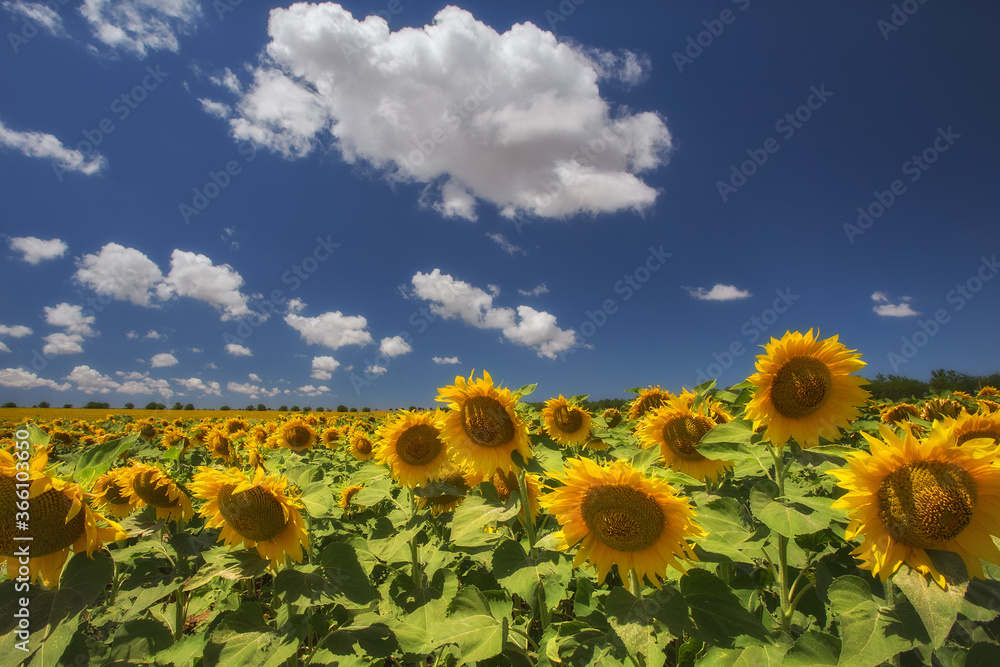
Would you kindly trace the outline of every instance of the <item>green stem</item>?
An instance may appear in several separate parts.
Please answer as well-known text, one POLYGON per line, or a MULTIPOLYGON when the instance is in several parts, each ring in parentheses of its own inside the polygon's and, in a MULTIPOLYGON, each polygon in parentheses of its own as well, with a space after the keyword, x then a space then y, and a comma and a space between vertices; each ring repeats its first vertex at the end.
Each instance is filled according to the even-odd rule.
POLYGON ((182 586, 178 586, 175 592, 175 619, 174 640, 178 641, 183 635, 186 618, 186 607, 185 598, 182 586))
POLYGON ((524 638, 527 642, 536 652, 539 651, 539 646, 530 636, 530 635, 520 628, 515 626, 509 626, 509 631, 519 635, 524 638))
MULTIPOLYGON (((780 588, 780 610, 781 628, 784 633, 788 633, 790 628, 791 616, 789 607, 790 603, 790 590, 789 573, 787 561, 787 554, 789 539, 779 534, 778 539, 779 578, 780 588)), ((774 461, 776 481, 779 497, 784 496, 784 488, 785 474, 789 468, 784 464, 783 457, 784 451, 780 448, 772 448, 771 452, 774 461)))

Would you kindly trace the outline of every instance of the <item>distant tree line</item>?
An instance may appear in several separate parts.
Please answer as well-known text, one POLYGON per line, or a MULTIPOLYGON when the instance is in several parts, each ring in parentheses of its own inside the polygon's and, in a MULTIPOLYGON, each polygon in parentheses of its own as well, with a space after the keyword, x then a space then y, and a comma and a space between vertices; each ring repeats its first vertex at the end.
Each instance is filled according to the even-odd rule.
POLYGON ((873 398, 897 401, 910 398, 918 399, 929 394, 951 391, 962 391, 974 395, 984 386, 1000 387, 1000 373, 983 376, 975 376, 953 370, 937 369, 931 372, 930 380, 926 382, 903 376, 877 374, 865 389, 872 393, 873 398))

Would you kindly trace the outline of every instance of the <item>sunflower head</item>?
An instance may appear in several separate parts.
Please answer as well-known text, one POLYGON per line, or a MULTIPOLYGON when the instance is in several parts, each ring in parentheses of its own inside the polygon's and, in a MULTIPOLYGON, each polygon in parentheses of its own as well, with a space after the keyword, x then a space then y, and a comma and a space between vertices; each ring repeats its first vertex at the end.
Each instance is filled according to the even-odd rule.
POLYGON ((648 388, 641 391, 637 398, 632 401, 629 408, 629 419, 634 421, 639 419, 643 416, 650 410, 659 407, 673 395, 669 392, 664 390, 658 385, 654 387, 650 385, 648 388))
POLYGON ((374 455, 374 445, 369 436, 368 432, 363 429, 356 429, 352 434, 350 438, 350 450, 353 456, 359 460, 364 461, 372 459, 374 455))
POLYGON ((945 419, 942 426, 946 428, 951 428, 956 444, 960 446, 970 440, 981 438, 991 439, 996 444, 1000 444, 1000 415, 993 414, 985 415, 969 415, 964 413, 956 419, 945 419))
POLYGON ((139 505, 133 498, 128 495, 128 490, 130 482, 129 471, 125 468, 115 468, 108 471, 97 479, 92 490, 93 498, 91 502, 95 506, 102 509, 112 516, 119 518, 124 518, 132 514, 139 505))
POLYGON ((206 438, 205 445, 213 457, 218 460, 228 463, 232 461, 235 454, 235 445, 232 439, 221 429, 216 428, 209 431, 206 438))
POLYGON ((1000 397, 1000 391, 996 388, 989 385, 984 385, 977 393, 977 397, 982 398, 991 398, 1000 397))
POLYGON ((608 428, 613 428, 619 425, 622 420, 622 414, 617 408, 608 408, 602 412, 602 416, 605 420, 608 428))
POLYGON ((222 430, 228 437, 235 438, 246 433, 249 426, 247 421, 240 417, 226 419, 222 427, 222 430))
POLYGON ((765 354, 757 356, 757 373, 747 379, 756 386, 755 394, 746 407, 747 418, 752 420, 755 429, 764 425, 768 439, 780 448, 791 438, 804 447, 816 445, 821 437, 833 440, 838 437, 839 431, 860 415, 859 407, 868 399, 869 393, 859 387, 867 383, 865 378, 849 375, 866 365, 855 351, 847 349, 836 336, 823 340, 817 340, 811 328, 807 333, 788 332, 779 340, 773 338, 765 347, 765 354))
POLYGON ((329 426, 321 432, 321 439, 324 445, 328 449, 336 449, 341 444, 344 434, 344 432, 342 428, 335 426, 329 426))
POLYGON ((122 479, 127 479, 128 485, 123 496, 138 507, 148 505, 154 507, 157 518, 172 521, 187 521, 193 517, 193 511, 189 497, 166 473, 156 467, 134 461, 126 473, 122 473, 122 479))
POLYGON ((979 409, 979 413, 986 414, 996 413, 1000 408, 1000 403, 986 398, 980 398, 977 402, 979 409))
POLYGON ((440 467, 450 460, 450 451, 443 441, 438 423, 442 416, 439 409, 433 413, 402 411, 384 423, 375 434, 378 443, 376 456, 378 463, 388 465, 392 472, 393 477, 405 486, 413 487, 423 484, 436 477, 440 467))
MULTIPOLYGON (((503 471, 499 470, 486 480, 491 482, 497 491, 500 500, 506 502, 512 492, 520 493, 519 488, 518 475, 517 471, 503 471)), ((534 520, 539 514, 538 500, 541 490, 541 484, 537 475, 531 474, 525 474, 525 482, 531 519, 534 520)))
POLYGON ((708 459, 696 450, 703 437, 717 425, 711 405, 703 402, 693 411, 694 394, 686 392, 673 397, 660 407, 651 411, 640 421, 636 431, 636 437, 644 448, 659 446, 662 460, 673 469, 698 479, 715 479, 732 467, 733 462, 708 459))
POLYGON ((550 437, 562 446, 581 445, 589 439, 591 423, 591 413, 571 403, 560 394, 557 398, 547 400, 541 416, 546 430, 550 437))
POLYGON ((881 411, 881 422, 888 424, 907 420, 911 417, 919 417, 920 411, 915 405, 908 403, 901 403, 896 405, 888 407, 881 411))
POLYGON ((941 420, 947 418, 956 418, 964 412, 964 408, 960 402, 953 399, 943 398, 932 398, 925 401, 922 406, 920 415, 924 420, 932 422, 936 420, 941 420))
POLYGON ((231 547, 240 542, 247 548, 255 547, 261 557, 270 561, 271 568, 276 571, 280 559, 286 553, 296 562, 302 562, 302 547, 308 548, 309 540, 300 511, 302 505, 298 498, 287 494, 287 480, 282 476, 265 477, 265 470, 257 469, 252 479, 236 468, 223 472, 201 466, 190 487, 195 496, 207 501, 200 511, 200 515, 209 519, 206 525, 210 527, 221 527, 219 539, 231 547))
POLYGON ((649 478, 624 462, 616 462, 604 467, 586 459, 569 459, 563 474, 554 477, 564 485, 539 498, 539 503, 555 515, 562 529, 557 534, 562 550, 579 544, 573 566, 579 566, 588 561, 598 570, 599 584, 603 582, 612 565, 617 565, 623 581, 628 582, 627 573, 633 569, 640 578, 645 577, 654 585, 660 586, 658 575, 664 575, 668 565, 684 572, 684 566, 679 560, 690 561, 696 559, 688 540, 705 534, 694 520, 693 508, 664 481, 649 478))
POLYGON ((848 459, 849 468, 831 472, 847 492, 833 506, 847 508, 851 521, 847 530, 847 540, 863 535, 862 545, 852 552, 870 570, 884 581, 904 563, 934 580, 943 588, 948 587, 945 578, 935 567, 926 549, 950 551, 962 557, 971 576, 983 578, 981 559, 1000 564, 1000 552, 991 536, 1000 534, 997 512, 1000 507, 1000 454, 990 439, 969 440, 962 446, 957 444, 953 427, 937 421, 925 440, 918 440, 907 423, 903 425, 901 436, 885 425, 879 427, 881 440, 864 433, 872 453, 861 452, 848 459))
POLYGON ((303 451, 311 447, 316 441, 316 434, 312 427, 304 420, 300 418, 294 418, 284 423, 279 429, 276 435, 276 439, 279 446, 287 448, 297 452, 303 451))
POLYGON ((89 556, 105 543, 124 539, 128 536, 119 525, 91 509, 84 501, 84 493, 79 486, 50 476, 43 471, 48 458, 42 450, 29 462, 28 479, 24 480, 24 471, 17 471, 14 457, 4 450, 0 455, 0 507, 11 509, 0 514, 0 556, 6 561, 8 577, 23 576, 32 582, 39 581, 55 589, 71 548, 76 553, 85 553, 89 556), (18 484, 28 484, 28 514, 30 518, 26 529, 16 523, 13 509, 21 500, 18 484), (20 549, 25 543, 30 545, 28 563, 23 562, 20 549), (32 538, 28 542, 14 538, 32 538), (99 527, 98 520, 108 525, 99 527))
POLYGON ((467 467, 450 461, 441 466, 437 480, 454 487, 460 491, 462 495, 445 495, 426 497, 421 498, 419 504, 420 510, 429 504, 433 513, 436 516, 453 509, 460 505, 468 491, 481 481, 481 476, 467 467))
POLYGON ((345 513, 349 513, 353 511, 357 511, 365 509, 364 507, 353 503, 352 502, 353 497, 365 487, 356 484, 343 488, 338 505, 345 513))
POLYGON ((476 380, 456 376, 455 385, 440 388, 436 401, 448 403, 449 410, 440 419, 438 424, 442 431, 442 437, 458 457, 483 474, 490 474, 497 469, 510 470, 515 466, 511 456, 516 449, 524 460, 530 459, 532 454, 526 425, 515 409, 517 400, 508 388, 495 387, 489 373, 484 371, 482 379, 476 380))

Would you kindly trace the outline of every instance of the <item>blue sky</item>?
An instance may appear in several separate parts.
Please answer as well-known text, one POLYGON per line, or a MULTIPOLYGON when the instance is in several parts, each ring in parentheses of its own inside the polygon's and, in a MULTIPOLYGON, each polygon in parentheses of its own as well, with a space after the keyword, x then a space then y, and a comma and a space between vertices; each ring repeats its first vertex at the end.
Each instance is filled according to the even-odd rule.
POLYGON ((984 375, 1000 369, 995 333, 1000 310, 999 137, 996 121, 999 5, 982 2, 765 3, 760 0, 661 3, 576 1, 440 4, 405 1, 300 4, 183 0, 7 1, 0 3, 0 176, 0 400, 21 404, 190 402, 203 407, 286 404, 385 408, 433 405, 436 389, 482 368, 511 387, 538 382, 537 400, 557 395, 623 396, 627 387, 657 385, 676 391, 714 376, 725 386, 745 379, 769 336, 813 328, 862 352, 867 375, 896 373, 926 379, 934 367, 984 375))

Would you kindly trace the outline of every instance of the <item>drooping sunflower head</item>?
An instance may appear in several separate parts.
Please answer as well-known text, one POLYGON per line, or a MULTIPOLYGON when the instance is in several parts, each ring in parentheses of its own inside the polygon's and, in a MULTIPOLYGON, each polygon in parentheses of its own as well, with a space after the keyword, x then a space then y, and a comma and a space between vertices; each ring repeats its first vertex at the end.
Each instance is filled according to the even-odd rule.
POLYGON ((221 527, 219 539, 231 547, 240 542, 247 548, 255 547, 261 557, 270 561, 271 568, 276 571, 280 559, 287 553, 296 562, 302 562, 302 547, 308 548, 309 540, 300 511, 303 506, 297 497, 287 495, 287 480, 282 476, 266 476, 264 469, 257 469, 252 479, 234 467, 225 472, 202 466, 190 487, 195 496, 207 501, 198 514, 207 518, 207 527, 221 527))
POLYGON ((605 420, 608 428, 613 428, 619 425, 622 420, 622 414, 617 408, 608 408, 602 412, 602 416, 605 420))
POLYGON ((757 388, 746 408, 746 416, 753 421, 754 428, 765 426, 767 436, 775 446, 782 447, 791 438, 804 447, 817 445, 820 437, 832 440, 838 437, 839 431, 860 415, 859 406, 864 405, 870 393, 860 388, 868 381, 850 374, 866 365, 855 351, 847 349, 836 337, 817 341, 811 328, 807 333, 788 332, 779 340, 773 338, 765 347, 765 354, 757 356, 757 373, 748 378, 757 388))
POLYGON ((278 445, 292 450, 298 452, 311 448, 316 441, 316 434, 312 427, 300 418, 293 418, 282 424, 276 434, 276 438, 278 445))
POLYGON ((610 447, 608 443, 601 439, 596 438, 591 435, 589 440, 584 445, 584 449, 591 451, 607 451, 610 447))
POLYGON ((727 423, 732 420, 732 416, 722 402, 710 396, 700 396, 692 391, 682 388, 681 393, 676 397, 687 407, 693 410, 696 403, 698 404, 698 411, 708 416, 717 424, 722 424, 727 423))
POLYGON ((376 432, 377 447, 376 458, 378 463, 388 465, 394 478, 402 484, 412 488, 435 478, 440 468, 450 460, 450 451, 443 441, 438 423, 442 416, 439 410, 432 413, 428 412, 415 413, 408 411, 402 411, 384 423, 376 432))
POLYGON ((372 459, 374 455, 374 444, 370 438, 368 432, 363 429, 355 429, 350 436, 350 450, 353 456, 359 460, 364 461, 372 459))
POLYGON ((366 509, 362 506, 352 502, 353 497, 365 487, 356 484, 343 488, 338 505, 345 513, 349 513, 366 509))
POLYGON ((989 385, 984 385, 977 393, 977 397, 982 398, 991 398, 1000 397, 1000 391, 996 388, 989 385))
POLYGON ((612 565, 617 565, 622 578, 628 586, 627 572, 634 570, 640 579, 645 576, 653 585, 660 586, 658 575, 664 575, 668 566, 684 571, 685 567, 680 561, 691 561, 696 559, 688 540, 705 534, 694 520, 694 509, 664 481, 650 478, 622 461, 603 466, 586 459, 569 459, 563 474, 554 476, 564 485, 539 498, 539 503, 556 517, 561 527, 557 535, 563 550, 579 545, 574 561, 576 567, 588 561, 598 570, 599 584, 603 582, 612 565))
POLYGON ((207 435, 205 443, 206 447, 214 458, 223 462, 228 463, 233 460, 235 453, 235 445, 232 439, 221 429, 217 428, 213 428, 207 435))
POLYGON ((559 444, 564 446, 581 445, 589 439, 591 424, 591 416, 590 412, 571 403, 560 394, 557 398, 553 398, 546 401, 542 414, 543 423, 549 436, 559 444))
POLYGON ((150 440, 156 437, 157 433, 156 427, 152 422, 147 420, 134 425, 134 429, 139 435, 145 439, 150 440))
POLYGON ((436 401, 448 403, 449 410, 439 421, 444 440, 452 448, 456 455, 482 474, 490 474, 497 469, 510 470, 515 465, 510 455, 517 450, 525 461, 530 459, 532 454, 526 425, 516 411, 517 400, 508 388, 495 387, 489 373, 484 371, 482 379, 474 380, 456 376, 455 385, 440 388, 436 401))
POLYGON ((247 433, 247 443, 254 445, 259 448, 267 446, 267 441, 270 434, 267 429, 267 428, 260 424, 254 424, 247 433))
POLYGON ((654 387, 650 385, 647 389, 642 390, 640 394, 631 403, 629 409, 629 419, 634 421, 639 419, 645 415, 649 410, 659 407, 673 395, 669 392, 664 390, 658 385, 654 387))
POLYGON ((715 479, 734 466, 730 461, 708 459, 696 450, 703 437, 718 424, 712 415, 712 407, 707 403, 701 403, 696 410, 691 410, 694 404, 693 397, 683 393, 670 399, 662 406, 651 411, 640 421, 636 431, 636 437, 644 448, 659 446, 663 462, 672 469, 698 479, 715 479))
POLYGON ((92 505, 103 510, 112 516, 118 518, 124 518, 132 514, 140 506, 127 492, 130 481, 129 471, 125 468, 112 468, 97 479, 92 490, 93 497, 91 501, 92 505))
POLYGON ((50 476, 44 472, 47 458, 42 450, 30 462, 28 471, 17 471, 15 458, 4 450, 0 455, 0 509, 0 556, 6 561, 8 578, 24 577, 31 582, 40 581, 47 586, 56 588, 71 547, 75 553, 85 553, 89 556, 106 542, 117 541, 128 537, 121 526, 91 509, 84 501, 84 493, 79 486, 50 476), (28 520, 25 525, 15 521, 15 506, 24 499, 18 493, 24 489, 23 484, 27 484, 28 520), (23 562, 21 549, 28 544, 28 563, 23 562), (108 525, 98 527, 99 521, 108 525))
POLYGON ((956 418, 964 412, 964 408, 960 402, 953 399, 943 398, 932 398, 926 400, 922 406, 920 415, 924 420, 929 421, 941 420, 947 418, 956 418))
POLYGON ((181 446, 184 452, 191 446, 191 439, 181 430, 173 425, 164 430, 161 443, 163 447, 170 449, 177 446, 181 446))
POLYGON ((240 417, 234 417, 226 420, 222 427, 222 431, 231 438, 235 438, 246 433, 249 426, 247 421, 240 417))
POLYGON ((961 447, 954 436, 954 429, 938 421, 924 441, 917 440, 908 424, 903 424, 901 436, 885 425, 879 425, 881 440, 864 433, 872 453, 861 452, 848 459, 849 469, 830 471, 847 492, 833 506, 848 509, 850 519, 846 539, 863 536, 862 544, 852 553, 862 561, 861 567, 870 570, 884 581, 904 563, 947 588, 947 582, 927 554, 927 549, 951 551, 963 559, 971 576, 983 578, 981 559, 1000 564, 1000 552, 991 536, 1000 534, 1000 453, 991 439, 968 440, 961 447))
MULTIPOLYGON (((499 470, 485 480, 492 483, 496 489, 500 500, 506 502, 512 492, 520 493, 517 472, 512 470, 505 472, 499 470)), ((536 518, 539 513, 538 499, 541 493, 541 483, 538 476, 534 474, 525 474, 525 481, 526 491, 528 498, 528 505, 531 518, 536 518)))
POLYGON ((896 405, 885 408, 881 413, 881 422, 888 424, 907 420, 911 417, 918 417, 921 411, 915 405, 908 403, 901 403, 896 405))
POLYGON ((461 464, 450 461, 444 464, 439 470, 437 480, 453 487, 459 491, 461 495, 446 494, 437 496, 421 497, 418 507, 422 509, 429 505, 433 514, 437 516, 445 512, 452 510, 462 503, 468 491, 481 481, 481 475, 461 464))
POLYGON ((139 507, 147 505, 154 507, 157 518, 172 521, 188 521, 194 516, 189 496, 163 471, 157 467, 133 461, 131 466, 123 476, 129 483, 123 495, 139 507))

